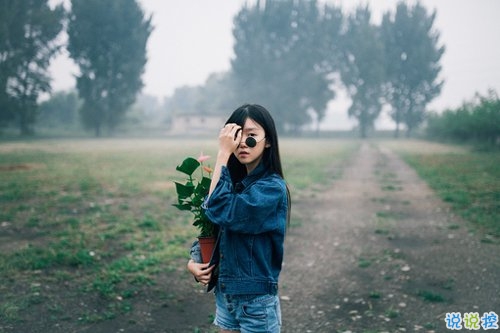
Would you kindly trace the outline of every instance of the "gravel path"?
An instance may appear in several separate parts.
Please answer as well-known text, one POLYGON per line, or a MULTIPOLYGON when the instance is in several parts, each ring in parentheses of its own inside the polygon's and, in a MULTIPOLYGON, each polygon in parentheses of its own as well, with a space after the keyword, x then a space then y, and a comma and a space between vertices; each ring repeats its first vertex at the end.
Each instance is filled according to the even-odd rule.
POLYGON ((479 236, 469 233, 465 223, 453 215, 411 168, 392 152, 382 147, 365 143, 346 166, 341 177, 327 191, 296 201, 293 207, 302 220, 301 226, 293 229, 288 236, 284 271, 281 278, 283 303, 284 332, 447 332, 444 319, 447 312, 478 312, 481 317, 484 312, 494 311, 500 315, 500 270, 499 249, 497 245, 481 243, 479 236))

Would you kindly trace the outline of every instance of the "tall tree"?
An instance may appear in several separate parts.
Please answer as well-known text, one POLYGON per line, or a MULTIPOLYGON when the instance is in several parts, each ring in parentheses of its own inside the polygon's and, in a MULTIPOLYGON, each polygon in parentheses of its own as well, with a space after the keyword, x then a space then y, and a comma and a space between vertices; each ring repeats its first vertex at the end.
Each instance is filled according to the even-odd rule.
POLYGON ((382 104, 382 85, 384 81, 383 50, 382 42, 380 36, 379 29, 370 22, 371 12, 368 7, 358 7, 355 12, 349 16, 343 43, 343 64, 341 67, 342 80, 352 100, 352 103, 348 111, 350 117, 356 118, 358 122, 361 137, 365 138, 369 129, 372 129, 375 121, 381 112, 382 104))
POLYGON ((234 30, 235 42, 234 50, 235 56, 232 62, 232 71, 236 85, 236 95, 242 100, 261 103, 273 110, 279 130, 299 131, 301 126, 311 121, 310 112, 315 112, 319 120, 323 117, 327 102, 334 96, 329 87, 329 82, 321 68, 321 54, 318 50, 318 25, 320 17, 316 1, 301 0, 297 1, 287 1, 267 0, 262 5, 259 0, 253 7, 245 5, 235 18, 234 30))
POLYGON ((325 108, 318 111, 318 132, 319 130, 319 123, 324 119, 326 112, 326 104, 336 97, 336 93, 332 87, 341 85, 338 74, 341 72, 342 58, 342 35, 345 24, 344 15, 340 7, 333 6, 325 3, 318 27, 318 31, 316 34, 316 43, 315 51, 319 52, 320 64, 319 68, 329 83, 331 93, 327 95, 323 94, 323 97, 328 99, 324 101, 325 108))
POLYGON ((444 81, 437 79, 441 69, 440 60, 445 50, 444 46, 439 46, 439 33, 433 28, 436 12, 429 15, 424 7, 418 2, 412 7, 401 1, 397 6, 395 14, 388 12, 383 16, 381 27, 385 48, 387 83, 385 87, 385 96, 392 107, 391 117, 396 123, 395 137, 399 136, 400 124, 406 124, 407 136, 423 121, 426 107, 430 101, 440 94, 444 81))
POLYGON ((147 60, 146 53, 146 44, 152 30, 151 17, 146 18, 139 4, 134 0, 111 1, 91 0, 72 0, 72 10, 70 15, 68 28, 69 42, 68 48, 70 55, 78 65, 81 73, 77 78, 77 87, 80 97, 84 100, 80 111, 85 128, 94 130, 96 136, 100 136, 103 127, 107 127, 111 131, 118 125, 127 109, 135 102, 136 96, 143 86, 142 77, 147 60))
POLYGON ((325 5, 322 13, 315 2, 299 3, 297 10, 298 34, 299 38, 296 50, 291 58, 290 70, 294 71, 299 70, 295 94, 301 96, 300 105, 310 112, 314 113, 318 132, 319 126, 326 114, 328 103, 335 98, 336 94, 332 88, 333 78, 331 74, 339 70, 339 43, 341 39, 341 32, 343 21, 342 11, 337 7, 330 5, 325 5))
POLYGON ((28 135, 33 133, 33 125, 36 119, 37 105, 38 98, 41 93, 50 92, 50 77, 48 73, 51 58, 61 49, 57 38, 63 27, 62 21, 64 16, 64 10, 62 5, 51 8, 48 0, 31 0, 27 1, 5 0, 0 0, 0 125, 16 121, 22 135, 28 135))

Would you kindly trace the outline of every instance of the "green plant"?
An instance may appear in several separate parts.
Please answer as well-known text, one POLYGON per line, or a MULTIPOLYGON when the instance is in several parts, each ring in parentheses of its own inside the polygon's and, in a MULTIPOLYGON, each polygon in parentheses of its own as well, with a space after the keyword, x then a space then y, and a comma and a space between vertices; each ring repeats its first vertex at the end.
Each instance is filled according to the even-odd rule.
POLYGON ((177 166, 176 170, 187 175, 187 179, 185 183, 175 182, 178 201, 174 206, 183 211, 190 211, 194 216, 193 226, 197 227, 200 232, 200 237, 214 236, 214 226, 205 215, 202 205, 208 193, 211 181, 210 177, 213 170, 209 167, 203 165, 203 162, 209 159, 209 156, 201 154, 199 158, 188 157, 183 161, 181 165, 177 166), (200 168, 200 178, 197 178, 192 175, 200 168))
POLYGON ((445 300, 443 296, 437 293, 431 292, 433 291, 423 290, 419 290, 417 293, 418 297, 419 296, 426 301, 431 302, 444 302, 444 300, 445 300))
POLYGON ((385 315, 389 318, 393 319, 398 317, 399 315, 399 311, 391 307, 385 311, 385 315))
POLYGON ((362 268, 366 268, 370 266, 372 264, 372 260, 365 258, 359 258, 358 263, 358 267, 362 268))

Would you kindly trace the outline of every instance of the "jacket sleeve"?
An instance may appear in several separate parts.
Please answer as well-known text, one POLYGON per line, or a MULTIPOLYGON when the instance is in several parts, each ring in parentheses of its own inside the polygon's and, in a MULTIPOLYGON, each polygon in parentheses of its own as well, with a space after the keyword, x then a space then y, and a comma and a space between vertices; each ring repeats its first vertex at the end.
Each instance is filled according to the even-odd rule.
POLYGON ((235 191, 227 168, 223 167, 220 179, 213 192, 205 203, 205 212, 208 218, 215 224, 236 232, 251 234, 257 234, 279 229, 285 229, 287 204, 286 195, 286 188, 284 182, 281 178, 272 176, 265 177, 250 184, 239 193, 235 191))
POLYGON ((193 261, 197 263, 202 263, 201 253, 201 249, 198 240, 194 241, 190 249, 190 256, 193 261))

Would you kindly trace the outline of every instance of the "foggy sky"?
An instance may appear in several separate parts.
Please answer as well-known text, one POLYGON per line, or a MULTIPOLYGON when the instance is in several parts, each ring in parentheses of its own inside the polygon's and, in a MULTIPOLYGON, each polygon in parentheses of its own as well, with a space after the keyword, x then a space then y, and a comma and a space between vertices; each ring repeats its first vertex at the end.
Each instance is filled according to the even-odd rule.
MULTIPOLYGON (((176 87, 187 85, 202 85, 212 72, 227 71, 230 67, 230 60, 233 56, 233 39, 232 35, 233 17, 245 2, 254 3, 254 1, 236 0, 185 0, 181 1, 163 0, 138 0, 147 14, 153 14, 153 24, 155 28, 150 37, 148 44, 148 61, 143 79, 145 84, 143 92, 161 98, 171 95, 176 87)), ((476 92, 486 94, 488 88, 492 88, 500 93, 500 45, 499 41, 500 21, 497 16, 500 11, 500 0, 421 0, 422 4, 430 11, 437 9, 435 28, 441 33, 440 42, 446 46, 446 51, 441 60, 442 68, 441 77, 445 82, 441 95, 432 102, 430 109, 440 110, 460 106, 464 100, 470 100, 476 92)), ((51 68, 54 80, 52 84, 54 91, 69 89, 75 85, 74 74, 78 72, 76 67, 64 53, 53 61, 51 68)), ((369 5, 372 10, 374 22, 379 22, 383 12, 396 9, 397 0, 372 0, 368 1, 352 0, 331 0, 327 2, 341 5, 348 13, 360 3, 369 5)), ((335 127, 345 127, 349 123, 345 114, 349 103, 341 97, 337 102, 333 103, 327 121, 336 123, 335 127)))

